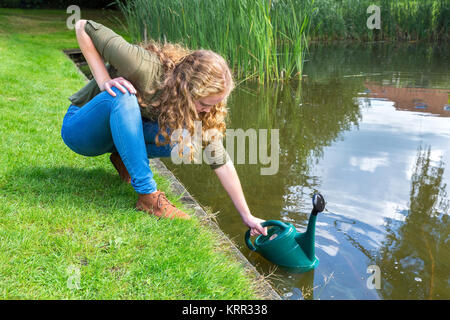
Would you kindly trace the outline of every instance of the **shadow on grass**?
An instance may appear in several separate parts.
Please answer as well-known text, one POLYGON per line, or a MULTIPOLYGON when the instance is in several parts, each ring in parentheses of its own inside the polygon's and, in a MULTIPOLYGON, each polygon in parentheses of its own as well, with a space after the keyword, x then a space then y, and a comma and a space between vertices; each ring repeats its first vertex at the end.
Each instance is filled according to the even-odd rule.
POLYGON ((2 187, 2 193, 8 197, 13 199, 19 196, 21 202, 26 202, 35 203, 37 200, 41 205, 72 207, 79 208, 96 207, 112 209, 129 209, 134 208, 134 203, 137 198, 136 194, 131 186, 122 182, 119 177, 101 168, 79 168, 60 166, 62 167, 22 167, 8 172, 6 176, 6 182, 2 187))

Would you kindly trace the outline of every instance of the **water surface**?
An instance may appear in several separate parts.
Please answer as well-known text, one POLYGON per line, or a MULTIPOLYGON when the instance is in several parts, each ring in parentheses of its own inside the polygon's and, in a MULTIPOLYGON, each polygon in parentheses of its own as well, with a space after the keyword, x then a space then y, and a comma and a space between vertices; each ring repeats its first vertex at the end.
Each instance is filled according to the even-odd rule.
POLYGON ((202 204, 217 212, 220 226, 234 241, 251 262, 264 274, 274 273, 272 280, 279 293, 289 299, 450 299, 450 224, 449 220, 450 146, 450 83, 448 46, 374 44, 362 46, 324 46, 311 48, 305 67, 304 80, 264 86, 248 83, 240 84, 230 97, 228 129, 280 129, 279 169, 276 175, 265 176, 260 174, 261 164, 235 164, 250 210, 257 218, 287 221, 304 231, 311 209, 311 193, 318 189, 327 200, 327 210, 318 216, 316 235, 316 252, 321 264, 313 271, 298 275, 276 267, 247 248, 243 239, 246 228, 215 174, 207 165, 172 165, 168 159, 164 161, 187 188, 202 204), (381 269, 380 290, 367 287, 367 267, 375 264, 381 269))

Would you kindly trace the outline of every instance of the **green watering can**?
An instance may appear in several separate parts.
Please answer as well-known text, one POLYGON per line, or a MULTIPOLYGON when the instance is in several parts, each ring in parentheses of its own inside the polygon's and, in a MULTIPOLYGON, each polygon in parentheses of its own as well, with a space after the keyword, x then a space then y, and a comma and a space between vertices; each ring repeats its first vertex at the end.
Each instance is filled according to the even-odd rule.
POLYGON ((315 193, 312 200, 313 204, 313 209, 310 216, 306 232, 300 234, 291 223, 287 223, 276 220, 269 220, 260 224, 264 227, 273 226, 268 231, 266 236, 260 235, 256 238, 254 244, 250 241, 250 229, 245 233, 245 241, 250 250, 258 252, 268 260, 280 266, 292 269, 297 272, 305 272, 313 269, 318 265, 319 260, 315 255, 315 229, 317 214, 325 209, 325 200, 321 194, 315 193))

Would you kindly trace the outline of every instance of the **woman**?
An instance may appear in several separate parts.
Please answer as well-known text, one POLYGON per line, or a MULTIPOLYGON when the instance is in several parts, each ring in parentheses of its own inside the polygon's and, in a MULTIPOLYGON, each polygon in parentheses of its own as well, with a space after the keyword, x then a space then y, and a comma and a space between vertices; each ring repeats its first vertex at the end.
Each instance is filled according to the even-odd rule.
POLYGON ((267 230, 261 226, 262 220, 253 216, 247 206, 236 171, 220 140, 207 134, 212 130, 223 134, 225 129, 226 99, 234 87, 232 76, 227 64, 222 57, 209 50, 190 51, 179 45, 167 44, 163 46, 156 43, 131 45, 110 29, 91 20, 79 20, 75 25, 77 39, 81 50, 92 72, 94 78, 84 87, 69 98, 71 104, 64 118, 61 133, 63 140, 70 149, 84 156, 95 156, 111 152, 110 160, 123 180, 130 183, 138 194, 137 209, 161 217, 189 219, 188 215, 175 207, 157 187, 147 158, 169 156, 175 146, 182 147, 180 153, 188 152, 192 160, 193 149, 187 145, 172 142, 168 135, 179 129, 192 135, 195 121, 201 121, 203 146, 208 145, 212 151, 207 160, 231 198, 243 221, 251 230, 251 235, 267 234, 267 230))

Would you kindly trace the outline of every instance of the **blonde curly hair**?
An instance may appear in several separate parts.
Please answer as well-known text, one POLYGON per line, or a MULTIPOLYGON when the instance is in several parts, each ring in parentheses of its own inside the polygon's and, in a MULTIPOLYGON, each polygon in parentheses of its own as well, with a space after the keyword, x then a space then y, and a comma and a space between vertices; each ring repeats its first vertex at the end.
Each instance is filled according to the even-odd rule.
MULTIPOLYGON (((167 43, 163 44, 153 41, 147 43, 140 43, 142 47, 156 54, 159 58, 164 70, 164 75, 160 82, 158 87, 149 92, 138 92, 137 96, 139 104, 144 108, 151 107, 159 109, 158 123, 160 128, 156 138, 156 145, 161 146, 170 142, 167 130, 186 129, 193 135, 194 131, 194 121, 202 121, 202 142, 204 146, 212 139, 217 139, 216 135, 208 135, 208 133, 215 132, 222 138, 226 128, 225 120, 227 113, 227 98, 235 86, 232 74, 228 65, 224 58, 211 50, 190 50, 179 44, 167 43), (198 113, 195 106, 194 101, 213 95, 222 95, 226 96, 221 102, 213 106, 209 112, 198 113), (150 97, 157 91, 162 91, 156 100, 146 100, 145 97, 150 97), (160 142, 159 135, 163 135, 164 141, 160 142)), ((191 160, 193 156, 191 151, 191 160)))

